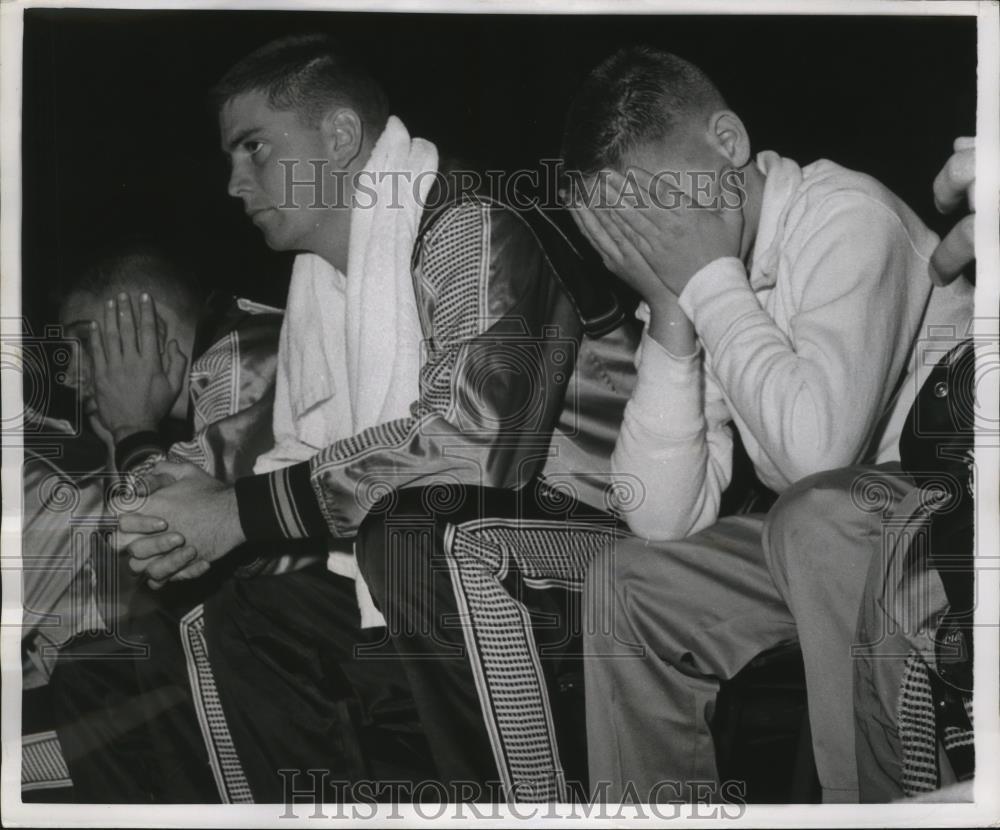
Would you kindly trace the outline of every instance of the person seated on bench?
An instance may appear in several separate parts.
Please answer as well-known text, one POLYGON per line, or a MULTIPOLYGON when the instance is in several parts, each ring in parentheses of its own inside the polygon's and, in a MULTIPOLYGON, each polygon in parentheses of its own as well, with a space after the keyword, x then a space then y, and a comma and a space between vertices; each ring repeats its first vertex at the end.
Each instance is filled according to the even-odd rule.
MULTIPOLYGON (((68 421, 30 412, 26 420, 37 420, 25 460, 23 526, 25 609, 33 618, 60 614, 39 627, 26 618, 26 627, 48 641, 44 656, 36 648, 34 665, 47 675, 70 616, 71 605, 77 617, 98 596, 77 584, 81 602, 70 603, 70 585, 82 562, 71 561, 69 519, 108 517, 104 501, 118 480, 115 471, 127 472, 169 449, 175 458, 188 458, 221 478, 232 477, 232 469, 247 465, 242 459, 271 444, 269 418, 277 334, 281 317, 276 310, 216 293, 208 299, 173 253, 146 240, 132 239, 107 248, 82 272, 58 285, 59 317, 70 355, 61 382, 77 393, 78 428, 68 421), (92 335, 103 341, 102 330, 120 321, 130 336, 115 340, 117 345, 99 383, 91 357, 92 335), (231 398, 218 407, 215 396, 243 360, 240 376, 247 382, 239 399, 231 398), (152 355, 140 351, 140 342, 147 337, 157 346, 152 355), (222 444, 219 437, 236 429, 240 437, 222 444), (187 370, 191 354, 201 361, 187 370)), ((129 597, 116 591, 130 587, 126 580, 98 598, 112 606, 83 614, 94 621, 107 615, 106 625, 122 615, 129 597)), ((68 627, 82 631, 80 620, 68 627)))
MULTIPOLYGON (((232 161, 229 190, 275 250, 296 251, 280 348, 274 426, 276 446, 233 486, 223 486, 188 464, 157 465, 150 480, 161 484, 138 513, 121 516, 125 539, 132 566, 157 585, 225 570, 234 550, 247 539, 278 556, 292 543, 317 544, 325 556, 320 565, 280 576, 227 581, 197 614, 181 620, 196 699, 186 721, 204 726, 204 746, 177 750, 212 758, 220 799, 281 802, 293 780, 279 770, 327 769, 331 782, 469 780, 444 768, 457 757, 428 750, 413 710, 410 682, 353 556, 358 527, 383 496, 392 502, 403 487, 425 485, 438 495, 452 486, 488 486, 503 499, 548 464, 550 442, 562 449, 553 467, 578 459, 585 466, 610 448, 605 418, 621 412, 625 395, 613 379, 622 365, 628 377, 633 344, 621 334, 576 360, 584 332, 618 330, 622 315, 600 278, 612 279, 599 265, 591 272, 579 252, 539 209, 519 210, 457 187, 434 143, 411 135, 362 61, 324 35, 303 35, 268 43, 233 66, 214 89, 223 149, 232 161), (314 176, 319 161, 333 193, 289 186, 314 176)), ((443 711, 440 727, 452 728, 451 711, 443 711)))
POLYGON ((273 446, 271 427, 278 337, 282 320, 281 311, 219 292, 207 293, 194 268, 173 250, 142 238, 115 243, 94 257, 92 264, 60 285, 59 318, 73 351, 65 382, 76 391, 91 433, 105 442, 107 459, 100 474, 81 481, 80 500, 69 510, 59 509, 43 483, 36 488, 37 512, 25 520, 24 545, 32 549, 43 538, 47 550, 98 552, 91 581, 102 624, 87 627, 88 636, 61 640, 51 684, 52 710, 77 801, 149 801, 148 791, 130 789, 130 768, 143 766, 132 754, 115 752, 148 713, 132 672, 137 664, 170 665, 171 657, 184 663, 183 653, 134 636, 140 621, 161 614, 175 620, 214 587, 191 583, 159 593, 137 583, 125 560, 114 556, 111 541, 117 519, 114 508, 117 498, 131 498, 124 483, 160 459, 186 460, 221 482, 249 472, 255 457, 273 446), (114 774, 94 762, 97 754, 118 760, 114 774))
MULTIPOLYGON (((731 677, 759 652, 785 641, 799 640, 804 656, 812 735, 823 798, 828 801, 856 801, 858 789, 852 729, 850 651, 868 560, 849 541, 863 531, 809 476, 828 469, 896 461, 900 423, 913 398, 913 383, 905 380, 915 343, 931 322, 947 321, 962 311, 961 297, 933 296, 925 271, 937 239, 907 206, 875 179, 824 159, 805 166, 768 150, 753 155, 746 126, 702 70, 676 56, 647 48, 628 48, 594 69, 572 105, 565 133, 566 168, 579 171, 573 215, 608 267, 639 292, 646 302, 638 377, 613 457, 615 472, 644 484, 645 497, 624 515, 636 535, 597 555, 589 570, 585 625, 587 725, 592 791, 616 797, 633 787, 641 798, 699 797, 696 783, 718 781, 709 723, 720 680, 731 677), (717 520, 719 497, 730 476, 734 428, 738 432, 761 481, 784 498, 768 513, 717 520), (832 536, 804 546, 796 529, 815 520, 832 536), (789 501, 802 493, 794 518, 789 520, 789 501)), ((721 797, 709 784, 702 797, 721 797)))

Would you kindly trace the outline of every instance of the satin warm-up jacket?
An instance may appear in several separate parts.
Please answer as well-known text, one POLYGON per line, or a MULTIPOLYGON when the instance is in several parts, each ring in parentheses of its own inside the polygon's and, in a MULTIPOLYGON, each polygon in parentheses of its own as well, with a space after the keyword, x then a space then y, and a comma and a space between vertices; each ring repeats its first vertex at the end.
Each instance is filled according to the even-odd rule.
POLYGON ((432 189, 413 251, 412 274, 425 344, 419 394, 407 417, 381 424, 327 447, 308 461, 272 473, 240 479, 236 487, 241 523, 249 541, 331 535, 341 539, 351 538, 375 502, 395 489, 439 483, 516 488, 542 476, 596 507, 605 507, 610 455, 634 377, 633 356, 638 333, 622 309, 611 275, 567 236, 568 226, 538 208, 516 209, 482 197, 444 198, 436 205, 432 189))

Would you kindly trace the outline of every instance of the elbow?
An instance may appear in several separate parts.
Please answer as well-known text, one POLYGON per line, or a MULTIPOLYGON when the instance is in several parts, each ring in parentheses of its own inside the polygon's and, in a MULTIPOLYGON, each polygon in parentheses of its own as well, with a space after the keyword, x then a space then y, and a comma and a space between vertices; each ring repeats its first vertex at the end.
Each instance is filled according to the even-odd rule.
POLYGON ((688 535, 688 529, 680 523, 663 522, 663 517, 652 513, 646 514, 641 512, 622 515, 631 532, 636 536, 651 542, 665 542, 679 540, 688 535))
POLYGON ((652 541, 667 541, 683 537, 687 530, 674 512, 665 508, 664 501, 651 493, 643 483, 644 478, 640 475, 622 473, 620 469, 613 469, 613 481, 610 493, 610 502, 614 511, 627 525, 629 529, 635 536, 652 541))
POLYGON ((718 493, 712 479, 706 476, 713 468, 702 444, 695 448, 693 453, 685 452, 670 455, 662 459, 621 453, 619 446, 612 456, 611 463, 614 492, 612 499, 614 510, 635 536, 654 542, 667 542, 681 539, 710 525, 718 515, 718 493))
POLYGON ((712 523, 714 515, 695 509, 680 511, 664 509, 663 505, 642 504, 628 510, 619 510, 619 514, 624 520, 632 533, 636 536, 652 542, 668 542, 682 539, 712 523))
POLYGON ((786 439, 781 442, 783 451, 777 456, 784 460, 777 465, 786 485, 790 485, 806 477, 817 473, 849 466, 860 461, 869 437, 869 430, 864 422, 859 420, 849 405, 837 404, 838 396, 829 390, 824 389, 801 395, 789 418, 781 427, 786 439), (839 417, 833 416, 838 411, 839 417))
POLYGON ((853 446, 849 446, 843 442, 827 442, 823 444, 814 441, 810 446, 804 446, 788 454, 782 472, 788 486, 808 476, 821 472, 846 467, 858 462, 860 450, 853 446))

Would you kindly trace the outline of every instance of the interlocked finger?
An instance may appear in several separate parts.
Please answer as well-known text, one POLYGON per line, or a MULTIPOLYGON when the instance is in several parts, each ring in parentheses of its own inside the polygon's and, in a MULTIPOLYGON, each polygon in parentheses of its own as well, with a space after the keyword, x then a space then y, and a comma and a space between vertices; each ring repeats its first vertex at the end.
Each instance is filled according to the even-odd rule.
POLYGON ((149 561, 144 571, 147 578, 156 581, 163 582, 171 579, 193 561, 197 555, 197 551, 192 546, 186 546, 174 551, 149 561))
POLYGON ((176 573, 172 578, 172 581, 184 581, 199 578, 208 572, 211 568, 211 564, 206 561, 197 559, 176 573))
POLYGON ((150 534, 161 533, 167 529, 167 524, 162 518, 136 513, 121 513, 119 517, 118 526, 120 532, 131 534, 150 534))
POLYGON ((180 533, 173 532, 144 536, 133 541, 127 547, 128 554, 134 559, 145 560, 166 554, 171 551, 184 545, 186 540, 180 533))

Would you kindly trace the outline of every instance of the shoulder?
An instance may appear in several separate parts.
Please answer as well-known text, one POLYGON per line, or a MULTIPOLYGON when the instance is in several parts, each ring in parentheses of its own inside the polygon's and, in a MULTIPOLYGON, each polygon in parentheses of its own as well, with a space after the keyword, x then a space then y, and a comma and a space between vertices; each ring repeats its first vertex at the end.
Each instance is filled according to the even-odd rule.
POLYGON ((532 229, 532 224, 525 216, 526 210, 517 209, 492 198, 472 194, 453 199, 444 204, 428 204, 421 222, 418 237, 418 246, 432 246, 444 239, 453 239, 457 236, 468 237, 470 242, 487 232, 503 233, 535 239, 532 229))
POLYGON ((255 349, 276 350, 279 336, 285 313, 280 309, 236 296, 226 298, 216 321, 211 338, 211 343, 207 351, 212 351, 215 347, 228 348, 235 343, 241 351, 245 349, 255 349))
POLYGON ((272 365, 276 360, 283 317, 283 312, 279 309, 237 297, 228 297, 219 303, 219 312, 212 327, 208 345, 192 366, 192 376, 208 377, 219 375, 227 375, 233 371, 236 364, 242 364, 246 368, 258 367, 264 374, 273 374, 272 365))
POLYGON ((922 257, 929 256, 938 239, 909 206, 879 180, 865 173, 849 169, 829 160, 822 159, 804 167, 802 181, 792 196, 788 207, 786 229, 791 232, 802 231, 813 233, 827 225, 833 230, 839 227, 846 232, 862 234, 854 241, 875 243, 889 239, 908 242, 913 251, 922 257))
POLYGON ((529 262, 539 264, 546 260, 546 252, 532 224, 522 211, 485 197, 466 196, 439 207, 428 206, 414 250, 414 267, 419 270, 422 279, 432 284, 452 279, 456 272, 466 272, 484 278, 503 270, 515 270, 522 274, 529 262))
POLYGON ((805 198, 820 200, 836 195, 842 195, 855 198, 867 198, 890 206, 896 198, 889 189, 875 178, 865 173, 847 168, 828 159, 820 159, 804 167, 800 194, 805 198))
POLYGON ((278 341, 284 318, 283 310, 242 298, 235 298, 235 303, 239 313, 236 318, 233 330, 240 344, 241 350, 245 348, 277 350, 278 341))

